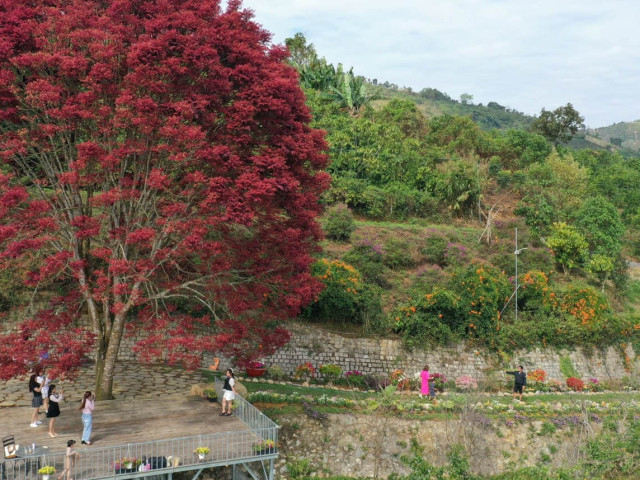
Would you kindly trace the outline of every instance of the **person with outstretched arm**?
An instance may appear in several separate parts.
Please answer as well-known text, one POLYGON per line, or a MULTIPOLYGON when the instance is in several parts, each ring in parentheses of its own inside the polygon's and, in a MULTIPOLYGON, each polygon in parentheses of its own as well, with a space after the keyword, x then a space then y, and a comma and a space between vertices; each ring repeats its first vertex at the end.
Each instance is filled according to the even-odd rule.
POLYGON ((514 379, 513 398, 515 402, 516 396, 519 395, 519 400, 522 401, 523 394, 523 390, 526 385, 526 374, 523 369, 523 365, 519 365, 517 371, 506 371, 507 374, 514 375, 514 379))

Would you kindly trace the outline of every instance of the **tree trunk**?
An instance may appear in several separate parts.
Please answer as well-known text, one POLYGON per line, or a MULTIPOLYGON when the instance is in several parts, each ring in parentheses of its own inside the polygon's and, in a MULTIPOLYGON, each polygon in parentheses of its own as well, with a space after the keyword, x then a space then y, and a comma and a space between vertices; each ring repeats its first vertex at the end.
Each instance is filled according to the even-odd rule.
POLYGON ((97 400, 109 400, 113 399, 113 379, 120 345, 123 334, 125 315, 119 315, 115 317, 109 337, 100 340, 96 357, 96 383, 95 387, 97 400))

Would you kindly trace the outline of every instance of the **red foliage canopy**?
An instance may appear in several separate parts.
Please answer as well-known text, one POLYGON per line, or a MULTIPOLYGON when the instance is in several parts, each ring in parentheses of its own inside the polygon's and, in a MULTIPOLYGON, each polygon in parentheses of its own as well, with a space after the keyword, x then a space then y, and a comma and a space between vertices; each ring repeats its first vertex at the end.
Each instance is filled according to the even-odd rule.
POLYGON ((326 164, 324 134, 309 127, 310 116, 294 70, 284 63, 285 49, 268 45, 270 37, 235 0, 223 11, 218 0, 0 0, 0 159, 6 164, 0 173, 0 261, 3 267, 25 271, 25 284, 55 295, 49 307, 37 311, 0 341, 0 378, 23 373, 25 364, 43 350, 49 352, 50 366, 69 371, 95 343, 99 365, 114 363, 123 333, 142 328, 153 335, 138 345, 142 359, 152 359, 168 348, 170 363, 196 364, 203 350, 219 350, 245 361, 260 351, 266 354, 287 341, 289 335, 276 322, 295 315, 319 290, 307 271, 320 231, 315 219, 319 212, 318 197, 328 184, 328 176, 320 171, 326 164), (90 320, 90 328, 72 327, 82 315, 90 320))

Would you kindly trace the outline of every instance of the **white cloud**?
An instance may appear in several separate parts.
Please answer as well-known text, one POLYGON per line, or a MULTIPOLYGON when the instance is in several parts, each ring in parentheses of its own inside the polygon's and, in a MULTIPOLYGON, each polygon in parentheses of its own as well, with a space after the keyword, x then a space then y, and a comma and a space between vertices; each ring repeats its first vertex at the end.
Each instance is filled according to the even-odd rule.
POLYGON ((640 3, 635 0, 528 0, 397 0, 393 2, 377 0, 245 0, 245 6, 254 10, 257 21, 274 34, 273 42, 282 43, 286 37, 302 32, 321 55, 334 63, 340 62, 360 74, 419 90, 425 87, 437 88, 456 98, 463 93, 471 93, 477 103, 493 101, 535 115, 543 108, 550 109, 571 102, 586 118, 587 125, 596 126, 639 119, 640 37, 636 33, 640 15, 640 3))

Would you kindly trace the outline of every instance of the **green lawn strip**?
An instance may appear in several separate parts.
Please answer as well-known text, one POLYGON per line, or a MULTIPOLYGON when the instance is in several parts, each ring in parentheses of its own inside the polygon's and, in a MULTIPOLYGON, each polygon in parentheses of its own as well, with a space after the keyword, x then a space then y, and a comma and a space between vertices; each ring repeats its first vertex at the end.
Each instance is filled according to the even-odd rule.
POLYGON ((340 390, 336 389, 324 388, 305 387, 293 384, 276 384, 245 382, 244 385, 249 393, 263 391, 277 393, 287 395, 297 394, 303 396, 307 396, 318 397, 323 395, 339 397, 349 399, 358 400, 375 396, 377 394, 360 391, 340 390))

